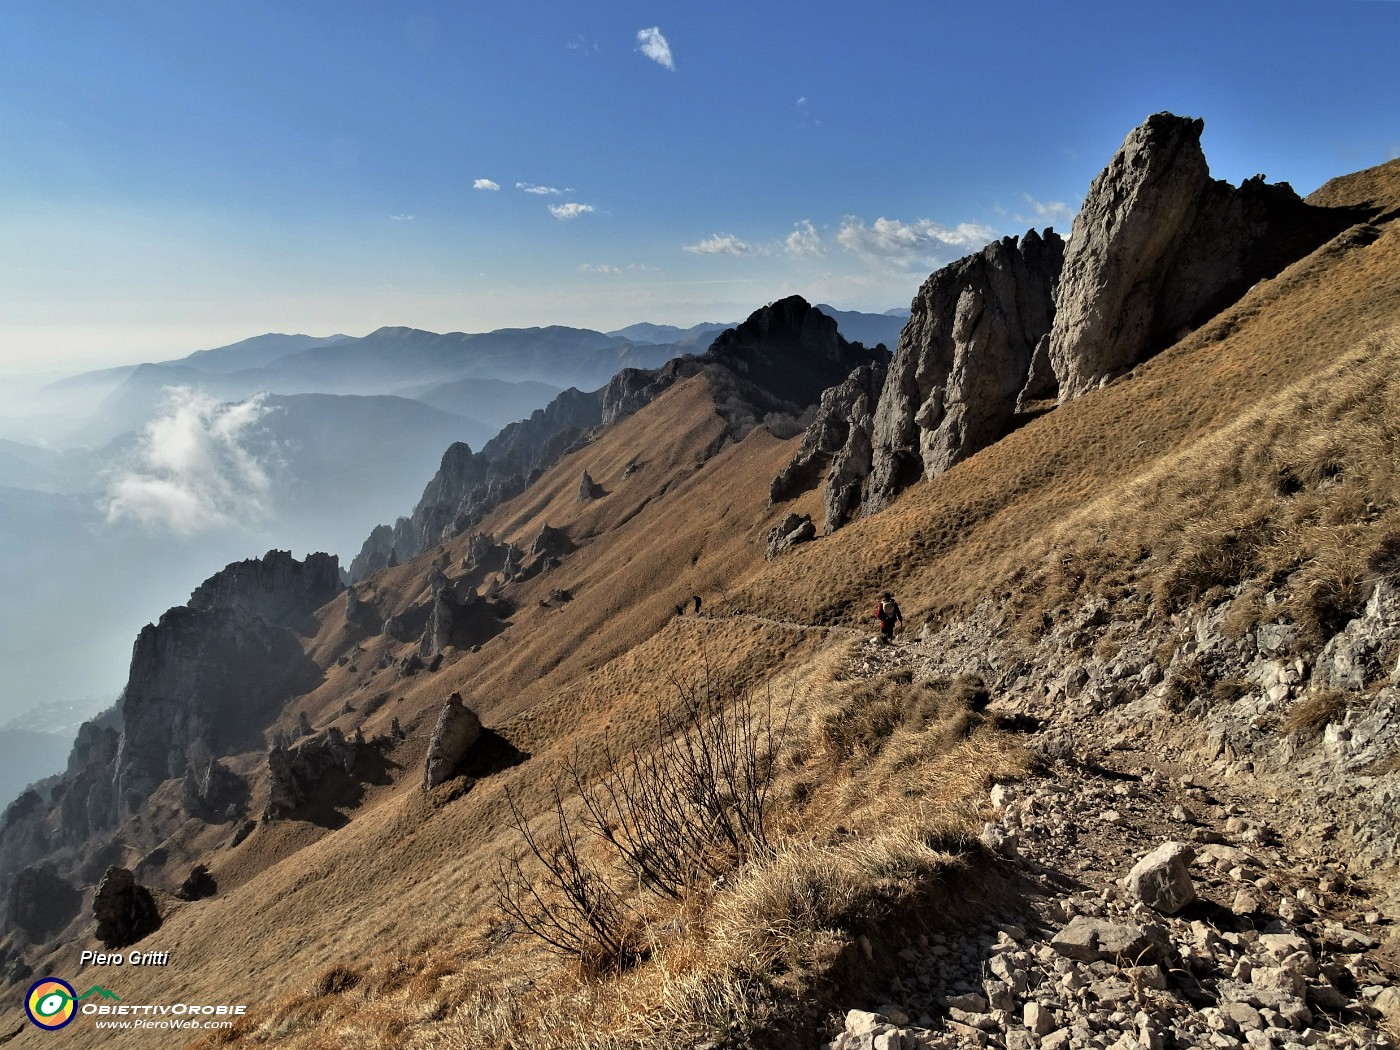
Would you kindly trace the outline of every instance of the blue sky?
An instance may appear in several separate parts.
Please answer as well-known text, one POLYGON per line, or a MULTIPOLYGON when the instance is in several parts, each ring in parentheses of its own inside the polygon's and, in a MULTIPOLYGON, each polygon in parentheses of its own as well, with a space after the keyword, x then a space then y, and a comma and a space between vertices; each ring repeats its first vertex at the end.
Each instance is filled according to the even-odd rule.
POLYGON ((1158 109, 1204 117, 1212 173, 1235 182, 1259 172, 1307 193, 1329 177, 1400 157, 1400 4, 1386 0, 1165 4, 1006 2, 751 3, 380 2, 300 0, 0 0, 0 367, 67 368, 166 357, 268 331, 360 334, 389 323, 452 331, 560 322, 608 329, 641 320, 681 324, 740 318, 764 302, 795 292, 848 309, 903 307, 928 272, 995 237, 1053 223, 1064 231, 1089 182, 1131 128, 1158 109))

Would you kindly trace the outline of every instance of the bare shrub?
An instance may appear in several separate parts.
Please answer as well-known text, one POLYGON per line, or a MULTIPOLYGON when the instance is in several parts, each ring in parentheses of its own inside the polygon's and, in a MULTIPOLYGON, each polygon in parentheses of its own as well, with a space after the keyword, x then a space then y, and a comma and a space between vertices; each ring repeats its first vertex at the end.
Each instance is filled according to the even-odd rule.
POLYGON ((716 686, 709 672, 696 684, 675 683, 681 700, 679 716, 669 719, 658 712, 656 747, 623 755, 605 744, 603 776, 590 784, 577 755, 566 767, 566 780, 578 795, 582 809, 576 821, 569 818, 563 793, 555 786, 552 835, 546 840, 533 829, 516 799, 508 795, 512 825, 524 841, 524 854, 498 866, 497 900, 506 916, 560 952, 576 956, 596 972, 624 969, 644 956, 641 918, 589 847, 603 843, 643 888, 678 903, 701 881, 709 883, 749 860, 773 854, 767 823, 775 756, 785 737, 786 722, 775 725, 771 695, 716 686))
POLYGON ((714 688, 708 674, 697 684, 674 683, 682 700, 680 720, 670 724, 658 713, 656 749, 620 757, 610 746, 605 751, 606 773, 596 785, 588 787, 576 762, 570 772, 586 808, 586 827, 613 847, 638 874, 643 885, 659 895, 679 900, 697 878, 715 879, 748 859, 772 853, 766 821, 775 752, 781 747, 787 724, 774 725, 771 693, 760 698, 744 689, 731 699, 728 690, 714 688))

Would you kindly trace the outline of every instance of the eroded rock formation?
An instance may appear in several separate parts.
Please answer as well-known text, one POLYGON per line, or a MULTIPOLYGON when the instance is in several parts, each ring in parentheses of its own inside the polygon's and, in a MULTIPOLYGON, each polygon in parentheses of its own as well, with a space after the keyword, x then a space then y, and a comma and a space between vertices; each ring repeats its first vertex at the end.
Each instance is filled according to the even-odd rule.
POLYGON ((1042 236, 1032 229, 1018 241, 1008 237, 933 274, 920 289, 885 380, 873 421, 871 470, 861 500, 866 513, 883 508, 905 487, 922 477, 934 477, 1005 435, 1016 412, 1017 399, 1026 382, 1037 343, 1051 331, 1055 287, 1063 260, 1063 241, 1050 229, 1042 236))
POLYGON ((817 532, 810 516, 789 513, 768 533, 764 559, 771 560, 794 545, 812 540, 817 532))
POLYGON ((1204 121, 1158 112, 1130 133, 1107 167, 1094 179, 1076 222, 1056 301, 1056 321, 1049 351, 1062 403, 1131 368, 1234 300, 1256 281, 1273 275, 1350 224, 1352 215, 1306 205, 1286 183, 1270 185, 1260 175, 1237 187, 1212 179, 1200 144, 1204 121))
POLYGON ((128 869, 114 865, 108 868, 99 885, 93 902, 94 936, 107 948, 122 948, 140 940, 159 928, 161 917, 153 897, 147 888, 137 883, 132 872, 128 869))
POLYGON ((1199 143, 1203 122, 1160 112, 1133 131, 1089 190, 1069 247, 1051 230, 1000 241, 931 275, 918 294, 868 423, 866 393, 854 375, 828 393, 797 454, 771 486, 774 502, 804 490, 827 468, 826 532, 838 527, 857 510, 873 514, 918 479, 933 478, 1007 434, 1019 414, 1048 399, 1069 400, 1132 367, 1230 303, 1257 281, 1271 276, 1358 219, 1351 210, 1308 206, 1286 184, 1270 185, 1257 176, 1237 188, 1211 178, 1199 143))
POLYGON ((61 931, 78 913, 83 895, 49 861, 20 869, 16 875, 5 898, 5 927, 19 931, 32 943, 39 945, 61 931))
POLYGON ((483 727, 477 714, 463 703, 460 693, 453 693, 445 703, 434 729, 424 767, 423 791, 430 790, 453 776, 461 760, 481 736, 483 727))

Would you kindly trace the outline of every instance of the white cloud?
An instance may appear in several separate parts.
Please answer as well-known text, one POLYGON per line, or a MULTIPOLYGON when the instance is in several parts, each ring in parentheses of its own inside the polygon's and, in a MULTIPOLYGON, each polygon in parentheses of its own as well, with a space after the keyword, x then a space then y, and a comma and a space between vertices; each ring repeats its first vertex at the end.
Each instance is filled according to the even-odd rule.
POLYGON ((549 211, 556 218, 562 221, 575 219, 584 214, 593 212, 594 208, 591 204, 569 202, 558 205, 549 205, 549 211))
POLYGON ((731 234, 721 235, 717 234, 694 245, 684 246, 683 250, 697 254, 738 256, 752 254, 754 250, 750 245, 731 234))
POLYGON ((473 184, 473 188, 480 190, 497 191, 501 188, 499 184, 487 178, 477 178, 473 184))
POLYGON ((568 193, 573 192, 572 188, 567 188, 561 189, 553 187, 521 182, 515 184, 516 188, 526 193, 538 195, 562 195, 568 193))
POLYGON ((846 249, 855 252, 868 262, 903 267, 925 267, 941 265, 972 250, 978 249, 997 237, 995 229, 976 223, 963 223, 951 228, 923 219, 910 223, 880 217, 869 227, 862 219, 848 216, 843 220, 835 239, 846 249))
POLYGON ((109 523, 129 519, 153 530, 163 529, 182 536, 254 521, 269 513, 268 499, 272 484, 271 465, 260 460, 249 445, 259 422, 269 411, 261 394, 237 404, 222 404, 205 392, 179 387, 168 389, 160 414, 146 425, 126 464, 110 477, 104 507, 109 523))
POLYGON ((810 220, 804 219, 794 225, 794 231, 788 235, 784 242, 786 250, 789 254, 810 257, 825 255, 825 248, 819 235, 810 220))
POLYGON ((658 28, 654 26, 637 31, 636 38, 644 55, 671 71, 675 71, 675 66, 669 43, 658 28))
POLYGON ((585 263, 580 265, 579 269, 581 272, 614 275, 624 272, 618 267, 607 264, 589 264, 585 263))
POLYGON ((564 43, 566 47, 571 50, 584 53, 596 53, 599 49, 597 43, 581 35, 577 35, 564 43))
POLYGON ((402 222, 410 222, 415 221, 415 216, 408 214, 394 214, 390 216, 391 221, 402 222))
POLYGON ((1078 210, 1077 206, 1061 202, 1040 202, 1027 193, 1023 193, 1022 196, 1026 204, 1030 206, 1032 214, 1028 216, 1019 214, 1015 216, 1016 220, 1023 223, 1042 224, 1069 223, 1074 217, 1078 210))

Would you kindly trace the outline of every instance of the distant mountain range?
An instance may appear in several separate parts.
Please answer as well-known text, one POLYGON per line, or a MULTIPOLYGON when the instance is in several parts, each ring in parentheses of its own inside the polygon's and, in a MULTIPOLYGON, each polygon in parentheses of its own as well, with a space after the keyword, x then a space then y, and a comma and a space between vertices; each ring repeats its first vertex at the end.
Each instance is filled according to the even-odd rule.
MULTIPOLYGON (((654 368, 677 356, 702 354, 729 324, 711 321, 686 328, 643 322, 608 332, 562 326, 441 334, 405 327, 386 327, 361 337, 270 333, 168 360, 104 369, 51 382, 30 406, 43 415, 48 444, 0 439, 0 586, 32 598, 0 609, 0 704, 23 696, 52 701, 101 689, 118 676, 134 630, 184 592, 210 567, 275 546, 352 554, 374 522, 390 520, 416 502, 449 446, 461 441, 478 451, 502 428, 546 406, 568 386, 597 391, 623 367, 654 368), (255 422, 234 435, 219 432, 219 421, 178 412, 168 388, 189 387, 217 403, 236 404, 260 392, 265 396, 255 422), (162 531, 173 501, 211 497, 220 502, 221 526, 179 536, 162 531), (235 474, 201 480, 205 452, 245 458, 267 474, 267 489, 244 498, 235 474), (88 610, 80 660, 55 670, 46 655, 49 637, 67 632, 76 607, 88 610), (109 523, 106 512, 115 482, 134 480, 147 500, 150 515, 109 523), (152 456, 152 426, 184 457, 173 467, 152 456)), ((850 339, 894 347, 902 318, 825 308, 850 339)))

